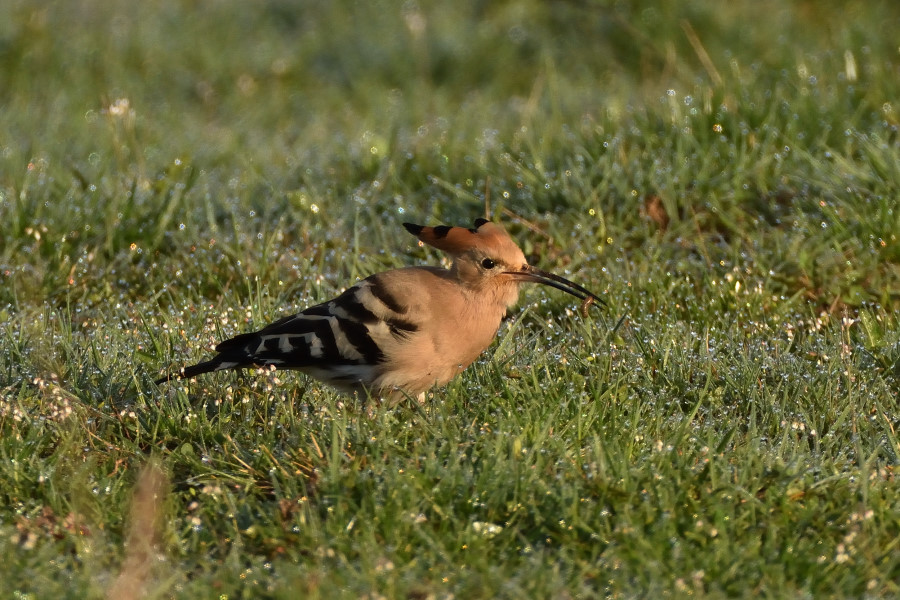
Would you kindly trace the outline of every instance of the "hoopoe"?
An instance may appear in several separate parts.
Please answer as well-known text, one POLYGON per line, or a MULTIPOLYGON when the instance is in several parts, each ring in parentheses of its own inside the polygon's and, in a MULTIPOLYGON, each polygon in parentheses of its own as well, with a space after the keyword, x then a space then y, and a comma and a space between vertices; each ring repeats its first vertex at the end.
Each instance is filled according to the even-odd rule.
POLYGON ((189 378, 212 371, 270 366, 279 369, 296 369, 348 393, 398 399, 408 395, 424 400, 424 391, 447 383, 472 363, 490 345, 508 308, 517 301, 520 283, 537 282, 562 290, 584 301, 583 307, 601 299, 590 291, 559 276, 529 266, 521 250, 500 225, 478 218, 473 227, 427 226, 404 223, 404 227, 423 242, 452 256, 450 269, 432 266, 408 267, 375 274, 354 285, 334 299, 279 320, 256 332, 240 334, 217 345, 217 356, 157 380, 157 384, 174 379, 189 378))

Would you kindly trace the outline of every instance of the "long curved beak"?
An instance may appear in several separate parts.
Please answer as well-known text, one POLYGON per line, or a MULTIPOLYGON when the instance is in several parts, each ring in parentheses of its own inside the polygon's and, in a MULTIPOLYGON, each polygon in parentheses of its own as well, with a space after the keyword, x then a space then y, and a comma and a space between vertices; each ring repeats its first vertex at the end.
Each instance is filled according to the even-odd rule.
POLYGON ((527 265, 520 271, 505 271, 504 274, 512 276, 522 280, 527 281, 544 284, 565 292, 582 300, 590 299, 604 305, 607 305, 601 298, 585 288, 557 275, 527 265))

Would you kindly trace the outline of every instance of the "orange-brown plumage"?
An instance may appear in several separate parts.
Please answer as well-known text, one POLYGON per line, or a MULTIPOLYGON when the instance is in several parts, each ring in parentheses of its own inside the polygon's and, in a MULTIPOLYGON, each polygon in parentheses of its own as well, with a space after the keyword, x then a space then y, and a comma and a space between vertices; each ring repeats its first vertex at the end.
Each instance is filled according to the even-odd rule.
POLYGON ((529 266, 521 250, 501 226, 479 218, 472 228, 403 224, 423 242, 449 254, 454 259, 449 269, 434 267, 409 267, 372 275, 334 299, 280 320, 257 332, 243 334, 219 344, 215 358, 184 369, 173 378, 190 377, 210 371, 272 365, 278 368, 297 369, 345 391, 355 394, 397 397, 421 395, 432 386, 443 385, 472 363, 490 344, 508 307, 517 301, 520 283, 531 281, 555 287, 581 299, 602 300, 588 290, 565 279, 529 266))

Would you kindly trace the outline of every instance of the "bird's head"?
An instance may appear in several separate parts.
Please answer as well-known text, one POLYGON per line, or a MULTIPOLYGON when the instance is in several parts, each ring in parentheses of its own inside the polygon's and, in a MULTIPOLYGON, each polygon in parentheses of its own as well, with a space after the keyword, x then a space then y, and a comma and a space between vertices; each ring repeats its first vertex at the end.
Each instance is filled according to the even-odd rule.
POLYGON ((443 251, 453 258, 453 269, 461 283, 479 292, 491 291, 508 306, 517 301, 519 284, 525 282, 541 283, 566 292, 586 302, 596 301, 603 304, 602 299, 586 289, 564 278, 541 270, 529 265, 522 251, 501 225, 482 219, 477 219, 472 228, 448 226, 426 226, 404 223, 404 227, 424 243, 443 251))

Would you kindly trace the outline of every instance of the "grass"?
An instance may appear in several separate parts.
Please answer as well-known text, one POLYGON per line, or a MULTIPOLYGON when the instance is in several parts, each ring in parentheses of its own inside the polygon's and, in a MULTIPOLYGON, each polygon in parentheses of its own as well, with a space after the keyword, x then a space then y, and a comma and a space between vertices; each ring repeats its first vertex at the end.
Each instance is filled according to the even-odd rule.
POLYGON ((892 4, 863 2, 597 3, 589 7, 524 0, 505 4, 220 2, 207 5, 114 2, 40 3, 18 0, 0 6, 0 406, 0 574, 9 598, 236 598, 893 597, 900 593, 900 505, 897 492, 900 271, 897 10, 892 4), (289 373, 206 376, 191 383, 157 387, 151 381, 165 369, 202 358, 216 341, 332 296, 355 279, 386 268, 440 260, 401 231, 401 221, 467 224, 487 210, 505 223, 533 261, 602 293, 610 306, 583 318, 571 300, 551 290, 529 289, 483 359, 421 406, 362 407, 305 378, 289 373))

